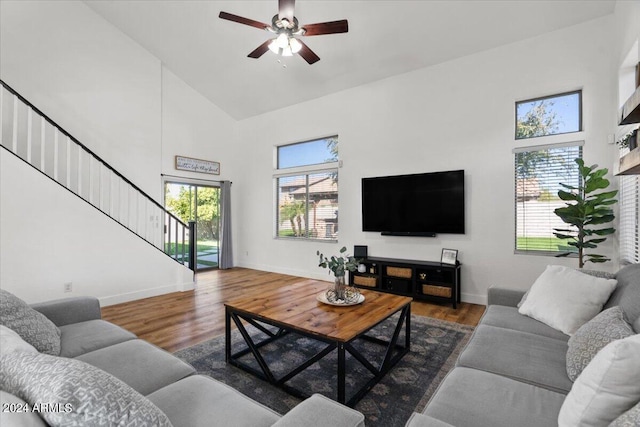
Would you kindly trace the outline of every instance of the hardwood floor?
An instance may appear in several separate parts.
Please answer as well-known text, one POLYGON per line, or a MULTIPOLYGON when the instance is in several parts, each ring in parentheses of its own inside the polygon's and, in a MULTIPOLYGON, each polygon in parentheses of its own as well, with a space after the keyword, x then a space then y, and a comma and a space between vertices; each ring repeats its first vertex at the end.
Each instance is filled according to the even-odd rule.
MULTIPOLYGON (((195 291, 178 292, 101 308, 103 318, 120 326, 134 333, 139 337, 171 352, 194 345, 220 335, 224 333, 224 302, 243 295, 247 292, 258 287, 279 287, 309 279, 286 275, 242 268, 235 268, 228 270, 216 270, 197 274, 195 291)), ((460 304, 456 311, 449 306, 413 301, 412 306, 412 314, 424 316, 475 326, 484 312, 485 306, 465 303, 460 304)))

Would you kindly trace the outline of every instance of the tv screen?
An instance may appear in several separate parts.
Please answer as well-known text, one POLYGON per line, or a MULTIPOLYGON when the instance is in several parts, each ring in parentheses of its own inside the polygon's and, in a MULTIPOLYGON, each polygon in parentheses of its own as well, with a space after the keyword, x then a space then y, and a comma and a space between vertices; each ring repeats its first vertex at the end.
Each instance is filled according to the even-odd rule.
POLYGON ((403 235, 430 236, 438 233, 465 234, 464 170, 368 178, 362 178, 362 221, 363 231, 373 231, 391 235, 403 235))

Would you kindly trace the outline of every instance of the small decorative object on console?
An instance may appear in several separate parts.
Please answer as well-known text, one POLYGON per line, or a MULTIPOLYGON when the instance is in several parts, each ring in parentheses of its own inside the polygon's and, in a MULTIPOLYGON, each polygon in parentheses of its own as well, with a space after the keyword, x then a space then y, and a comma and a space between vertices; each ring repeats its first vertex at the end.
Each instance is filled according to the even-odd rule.
POLYGON ((458 250, 450 249, 442 249, 441 259, 441 263, 444 264, 456 265, 457 261, 458 250))
POLYGON ((356 287, 345 284, 345 274, 347 270, 353 272, 357 270, 359 262, 356 258, 345 253, 347 247, 341 247, 339 256, 332 256, 328 258, 318 251, 317 254, 319 257, 319 267, 327 268, 334 274, 335 278, 334 285, 327 290, 325 296, 327 301, 336 305, 351 305, 360 301, 360 292, 356 287))

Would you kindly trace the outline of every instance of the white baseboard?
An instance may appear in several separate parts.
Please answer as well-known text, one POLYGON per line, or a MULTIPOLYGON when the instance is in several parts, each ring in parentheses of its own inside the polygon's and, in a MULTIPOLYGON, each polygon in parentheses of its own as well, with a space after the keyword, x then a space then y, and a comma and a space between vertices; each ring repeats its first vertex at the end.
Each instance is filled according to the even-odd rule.
POLYGON ((464 302, 474 304, 482 305, 486 306, 488 301, 487 295, 482 295, 470 294, 462 292, 461 295, 461 301, 464 302))
POLYGON ((195 288, 194 281, 169 285, 121 294, 103 297, 99 297, 100 305, 103 307, 117 304, 166 294, 176 292, 180 292, 192 290, 195 288))

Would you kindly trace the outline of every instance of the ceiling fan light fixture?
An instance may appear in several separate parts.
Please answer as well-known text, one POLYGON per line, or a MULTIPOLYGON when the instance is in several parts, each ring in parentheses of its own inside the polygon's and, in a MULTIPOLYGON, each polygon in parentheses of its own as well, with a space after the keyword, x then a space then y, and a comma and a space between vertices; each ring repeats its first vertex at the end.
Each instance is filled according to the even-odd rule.
POLYGON ((293 37, 292 36, 289 40, 289 45, 290 49, 293 54, 297 53, 301 50, 302 46, 301 42, 295 38, 293 37))
POLYGON ((280 49, 278 46, 277 39, 272 39, 271 43, 268 46, 269 50, 273 52, 274 54, 278 54, 280 53, 280 49))
POLYGON ((278 48, 283 49, 289 46, 289 38, 287 34, 285 33, 281 33, 275 40, 275 42, 278 48))
POLYGON ((282 49, 282 56, 285 57, 289 57, 293 55, 293 54, 292 50, 290 46, 286 46, 286 47, 282 49))

